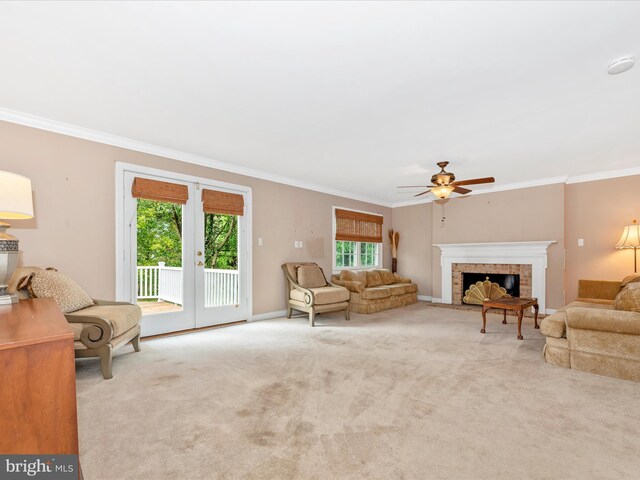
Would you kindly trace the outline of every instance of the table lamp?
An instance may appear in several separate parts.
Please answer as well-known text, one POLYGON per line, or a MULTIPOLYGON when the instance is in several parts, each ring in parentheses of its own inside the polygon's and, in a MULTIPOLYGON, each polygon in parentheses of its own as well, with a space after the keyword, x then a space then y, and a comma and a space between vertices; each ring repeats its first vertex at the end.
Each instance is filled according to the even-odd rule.
MULTIPOLYGON (((33 217, 33 209, 31 185, 31 181, 24 176, 0 170, 0 219, 27 219, 33 217)), ((10 225, 0 220, 0 305, 15 303, 19 300, 16 295, 7 293, 7 285, 16 267, 19 253, 18 240, 6 232, 10 225)))
POLYGON ((640 248, 640 225, 638 225, 636 220, 633 220, 633 224, 625 226, 622 235, 615 248, 619 249, 623 249, 634 248, 634 273, 637 273, 637 249, 640 248))

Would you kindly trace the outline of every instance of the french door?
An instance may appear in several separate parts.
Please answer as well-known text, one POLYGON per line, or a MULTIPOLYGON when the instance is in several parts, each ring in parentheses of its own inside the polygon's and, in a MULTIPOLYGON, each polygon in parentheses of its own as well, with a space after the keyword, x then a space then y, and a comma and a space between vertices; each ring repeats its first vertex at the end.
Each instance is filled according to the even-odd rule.
POLYGON ((142 336, 146 336, 240 321, 247 319, 248 224, 245 206, 246 191, 213 182, 194 181, 184 177, 155 175, 126 169, 122 172, 123 200, 123 290, 125 300, 139 304, 144 312, 141 324, 142 336))

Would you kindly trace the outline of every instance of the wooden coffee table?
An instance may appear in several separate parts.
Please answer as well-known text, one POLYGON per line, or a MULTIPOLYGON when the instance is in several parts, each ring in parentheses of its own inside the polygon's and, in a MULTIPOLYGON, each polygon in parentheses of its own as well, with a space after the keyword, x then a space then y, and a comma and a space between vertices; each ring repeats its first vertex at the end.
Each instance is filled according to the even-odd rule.
POLYGON ((537 298, 530 298, 508 297, 496 300, 487 300, 483 302, 482 312, 483 324, 481 331, 484 335, 486 326, 486 313, 490 308, 503 309, 503 324, 507 324, 506 317, 506 310, 516 311, 518 322, 518 334, 517 339, 522 340, 521 327, 524 310, 531 307, 534 307, 534 324, 536 329, 540 329, 537 322, 539 309, 537 298))

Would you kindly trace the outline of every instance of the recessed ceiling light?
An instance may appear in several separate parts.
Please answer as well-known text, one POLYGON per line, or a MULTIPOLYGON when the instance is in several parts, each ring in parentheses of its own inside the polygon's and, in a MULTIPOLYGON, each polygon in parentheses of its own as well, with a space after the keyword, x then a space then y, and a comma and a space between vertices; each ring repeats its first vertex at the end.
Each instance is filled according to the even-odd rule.
POLYGON ((609 65, 608 69, 608 73, 611 75, 619 74, 625 72, 629 70, 634 66, 635 62, 635 57, 623 57, 614 61, 609 65))

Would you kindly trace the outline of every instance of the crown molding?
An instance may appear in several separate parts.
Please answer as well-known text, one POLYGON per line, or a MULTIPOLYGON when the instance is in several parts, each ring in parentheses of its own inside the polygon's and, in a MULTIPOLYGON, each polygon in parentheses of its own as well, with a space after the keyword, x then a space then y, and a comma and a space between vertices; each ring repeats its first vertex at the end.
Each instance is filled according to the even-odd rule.
POLYGON ((0 120, 60 134, 139 152, 211 168, 254 178, 295 187, 390 208, 392 203, 315 184, 254 169, 243 167, 180 151, 90 129, 37 116, 0 107, 0 120))
POLYGON ((595 173, 581 175, 571 176, 567 179, 566 183, 571 184, 595 181, 636 175, 640 175, 640 167, 634 167, 632 168, 597 172, 595 173))
MULTIPOLYGON (((259 170, 244 167, 204 157, 119 136, 0 107, 0 120, 90 141, 175 160, 281 184, 389 208, 396 208, 431 203, 437 199, 432 197, 398 202, 390 202, 351 193, 259 170)), ((570 176, 559 176, 500 185, 473 191, 476 195, 562 183, 571 184, 629 176, 640 175, 640 166, 626 169, 603 171, 589 174, 570 176)))

